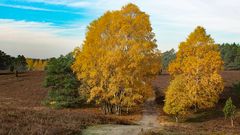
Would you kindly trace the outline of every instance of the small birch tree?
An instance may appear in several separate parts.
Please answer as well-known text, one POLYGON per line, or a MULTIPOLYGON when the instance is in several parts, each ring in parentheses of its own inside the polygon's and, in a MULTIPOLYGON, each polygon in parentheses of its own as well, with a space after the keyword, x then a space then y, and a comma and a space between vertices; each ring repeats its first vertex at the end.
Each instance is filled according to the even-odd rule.
POLYGON ((228 118, 231 120, 231 126, 234 126, 234 119, 236 111, 236 107, 237 106, 233 105, 231 98, 231 96, 226 102, 223 110, 225 117, 225 119, 228 118))

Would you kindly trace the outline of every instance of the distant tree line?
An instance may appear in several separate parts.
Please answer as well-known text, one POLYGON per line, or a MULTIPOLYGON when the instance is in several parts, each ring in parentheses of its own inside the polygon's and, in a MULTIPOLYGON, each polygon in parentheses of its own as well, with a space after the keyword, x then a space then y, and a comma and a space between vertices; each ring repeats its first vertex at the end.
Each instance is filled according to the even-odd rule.
POLYGON ((240 44, 232 43, 233 44, 225 43, 219 46, 222 58, 224 62, 224 66, 225 70, 240 70, 240 44))
MULTIPOLYGON (((222 58, 224 62, 224 70, 240 70, 240 44, 232 43, 225 43, 221 45, 219 45, 220 52, 222 58)), ((162 53, 162 66, 163 70, 166 70, 173 59, 174 60, 176 57, 176 51, 173 49, 170 50, 162 53)))
POLYGON ((14 71, 17 72, 21 72, 29 70, 30 71, 37 70, 42 71, 44 70, 48 60, 46 59, 39 59, 25 58, 25 56, 23 55, 18 55, 17 57, 13 57, 0 50, 0 70, 8 70, 12 72, 14 71))
POLYGON ((13 57, 9 55, 8 55, 4 52, 0 50, 0 70, 9 70, 13 72, 14 70, 17 71, 24 71, 28 68, 25 67, 27 66, 26 59, 23 55, 18 55, 17 57, 13 57))

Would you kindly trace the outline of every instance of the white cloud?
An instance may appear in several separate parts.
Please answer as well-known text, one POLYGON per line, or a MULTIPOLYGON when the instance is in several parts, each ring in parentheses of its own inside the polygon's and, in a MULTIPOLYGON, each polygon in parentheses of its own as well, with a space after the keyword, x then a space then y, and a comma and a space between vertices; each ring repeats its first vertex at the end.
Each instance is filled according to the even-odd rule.
POLYGON ((25 22, 25 21, 3 20, 1 18, 0 23, 0 30, 1 28, 0 35, 0 50, 2 50, 9 54, 15 56, 19 54, 24 54, 26 57, 41 58, 57 57, 61 54, 66 54, 73 50, 76 47, 80 45, 83 39, 83 37, 81 34, 72 36, 61 36, 61 34, 65 34, 65 32, 71 31, 74 29, 77 31, 81 31, 82 29, 80 26, 78 29, 74 28, 60 28, 51 26, 51 24, 47 23, 25 22))
POLYGON ((184 40, 187 36, 195 27, 199 25, 204 26, 207 30, 207 32, 213 36, 217 42, 240 42, 240 8, 240 4, 239 0, 92 0, 88 1, 84 0, 81 1, 77 0, 30 0, 52 4, 61 4, 63 5, 77 8, 78 7, 84 7, 95 11, 95 13, 99 16, 104 12, 108 10, 112 10, 119 9, 124 5, 131 2, 136 4, 144 11, 149 14, 153 27, 155 33, 156 33, 159 44, 159 48, 165 51, 166 50, 172 48, 177 48, 178 43, 184 40))
MULTIPOLYGON (((211 34, 217 43, 230 42, 240 42, 240 0, 87 0, 26 0, 24 1, 39 2, 47 4, 63 5, 77 9, 78 8, 84 8, 88 9, 88 16, 100 16, 106 11, 119 9, 124 5, 131 2, 137 4, 143 12, 144 11, 150 15, 150 19, 159 45, 159 49, 165 51, 178 46, 179 42, 183 41, 194 28, 199 25, 204 26, 209 34, 211 34)), ((32 24, 28 22, 24 22, 23 24, 14 24, 17 22, 13 22, 4 27, 9 29, 14 28, 12 31, 14 38, 8 40, 8 45, 16 40, 15 46, 21 46, 16 42, 21 42, 22 45, 31 41, 32 46, 45 45, 43 48, 48 48, 47 45, 53 48, 49 48, 49 54, 54 50, 53 55, 62 53, 65 47, 66 47, 67 51, 71 50, 75 45, 83 39, 85 32, 85 26, 88 24, 80 25, 78 23, 74 24, 69 28, 62 28, 54 27, 50 24, 42 24, 35 26, 36 24, 32 24), (76 38, 77 33, 81 34, 81 39, 76 38), (58 43, 61 49, 55 48, 58 43), (28 38, 33 40, 27 41, 28 38), (15 34, 19 31, 19 35, 15 34), (45 38, 39 39, 41 36, 45 38), (24 38, 24 42, 20 40, 24 38), (14 25, 18 26, 16 29, 14 25), (65 46, 63 44, 70 44, 65 46)), ((0 38, 4 37, 8 38, 12 35, 3 35, 3 31, 1 30, 0 38)), ((0 43, 0 47, 2 47, 2 43, 0 43)))
POLYGON ((78 2, 69 3, 68 6, 75 7, 84 7, 91 6, 91 3, 86 1, 76 1, 78 2))
POLYGON ((183 41, 194 28, 199 25, 204 26, 209 34, 211 34, 215 41, 219 43, 228 42, 240 42, 240 13, 238 9, 240 9, 240 2, 237 0, 210 0, 173 0, 158 0, 160 1, 153 0, 149 0, 145 2, 137 0, 136 3, 142 10, 150 14, 152 24, 157 37, 160 49, 164 51, 173 48, 177 48, 179 42, 183 41))

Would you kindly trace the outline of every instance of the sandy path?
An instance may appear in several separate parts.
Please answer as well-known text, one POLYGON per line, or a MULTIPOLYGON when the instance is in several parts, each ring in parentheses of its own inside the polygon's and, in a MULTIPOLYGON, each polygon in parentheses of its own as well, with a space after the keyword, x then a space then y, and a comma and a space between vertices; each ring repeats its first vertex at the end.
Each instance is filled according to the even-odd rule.
POLYGON ((83 135, 137 135, 144 131, 151 129, 151 130, 158 129, 161 127, 157 121, 157 117, 158 117, 155 101, 154 98, 151 98, 145 103, 143 113, 143 118, 137 124, 139 125, 114 125, 110 124, 104 125, 99 125, 90 127, 83 131, 83 135))

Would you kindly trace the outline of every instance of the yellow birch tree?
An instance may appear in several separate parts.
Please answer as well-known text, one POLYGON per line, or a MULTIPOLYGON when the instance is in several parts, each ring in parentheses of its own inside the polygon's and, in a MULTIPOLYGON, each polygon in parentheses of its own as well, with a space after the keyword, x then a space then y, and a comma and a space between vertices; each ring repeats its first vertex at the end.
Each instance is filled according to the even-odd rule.
POLYGON ((157 49, 156 41, 154 37, 148 15, 140 10, 135 4, 128 4, 120 10, 114 11, 109 11, 99 18, 91 23, 88 27, 88 30, 86 34, 86 38, 81 48, 75 48, 75 61, 72 67, 73 71, 76 73, 79 80, 83 80, 88 86, 89 101, 94 101, 97 103, 102 105, 106 113, 111 113, 115 110, 116 113, 121 114, 121 110, 124 108, 130 108, 138 105, 144 102, 147 98, 153 94, 152 91, 151 81, 156 74, 159 73, 160 68, 160 53, 157 49))
MULTIPOLYGON (((173 77, 173 82, 179 75, 184 76, 185 80, 181 83, 185 84, 184 89, 186 89, 186 94, 191 102, 191 107, 194 107, 196 111, 196 109, 204 109, 214 107, 218 101, 220 93, 223 91, 223 82, 222 78, 219 73, 222 68, 223 62, 221 58, 218 46, 210 36, 211 35, 207 35, 205 29, 202 27, 198 26, 189 36, 185 42, 180 43, 176 58, 169 66, 169 72, 173 77)), ((171 87, 171 83, 168 89, 169 91, 171 87)), ((166 104, 168 101, 166 98, 166 104)))

